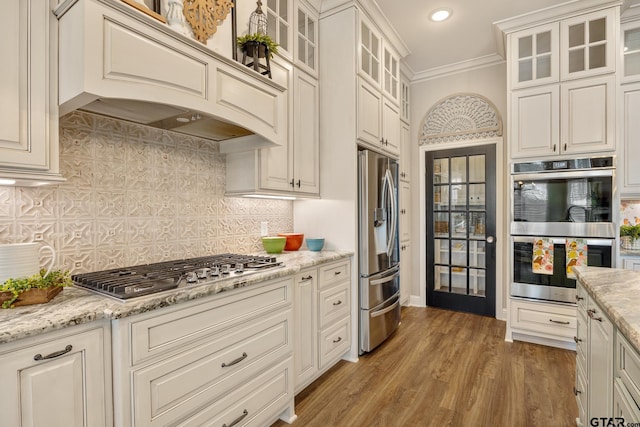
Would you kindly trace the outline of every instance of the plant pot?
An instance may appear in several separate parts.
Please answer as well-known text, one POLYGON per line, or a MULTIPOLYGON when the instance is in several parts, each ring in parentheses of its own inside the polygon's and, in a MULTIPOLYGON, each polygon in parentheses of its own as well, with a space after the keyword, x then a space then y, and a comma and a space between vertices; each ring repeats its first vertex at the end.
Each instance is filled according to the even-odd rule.
POLYGON ((252 41, 248 41, 243 45, 243 49, 246 53, 246 56, 250 57, 254 57, 256 48, 258 51, 258 58, 265 58, 267 53, 267 48, 265 44, 258 42, 252 41))
MULTIPOLYGON (((12 303, 12 307, 16 307, 44 303, 48 302, 64 289, 60 286, 53 286, 48 288, 33 288, 20 293, 17 300, 12 303)), ((0 308, 4 302, 12 299, 14 295, 10 292, 0 292, 0 308)))
POLYGON ((634 239, 630 236, 623 236, 619 239, 621 240, 621 245, 623 249, 634 250, 640 250, 640 239, 634 239))

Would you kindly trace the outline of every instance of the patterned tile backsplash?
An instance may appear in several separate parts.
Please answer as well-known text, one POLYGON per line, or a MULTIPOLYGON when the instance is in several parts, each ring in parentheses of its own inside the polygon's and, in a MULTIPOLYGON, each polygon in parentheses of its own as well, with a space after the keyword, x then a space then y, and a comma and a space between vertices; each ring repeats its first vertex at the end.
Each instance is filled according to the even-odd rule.
POLYGON ((633 225, 640 224, 640 200, 622 200, 620 208, 620 224, 633 225))
MULTIPOLYGON (((61 172, 68 180, 60 185, 35 188, 0 186, 0 243, 39 242, 53 246, 56 251, 55 268, 68 269, 75 273, 226 252, 254 252, 262 250, 260 239, 261 221, 267 221, 270 234, 293 231, 293 206, 291 201, 225 197, 225 159, 215 142, 81 112, 73 112, 60 119, 61 172)), ((49 260, 41 258, 42 266, 49 260)))

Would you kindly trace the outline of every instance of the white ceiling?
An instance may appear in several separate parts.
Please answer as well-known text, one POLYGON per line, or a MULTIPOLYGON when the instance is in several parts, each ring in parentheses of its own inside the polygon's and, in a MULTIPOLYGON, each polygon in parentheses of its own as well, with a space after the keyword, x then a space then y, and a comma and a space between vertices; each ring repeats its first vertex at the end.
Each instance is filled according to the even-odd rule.
POLYGON ((501 20, 567 2, 566 0, 376 0, 381 9, 411 52, 405 59, 412 71, 418 73, 469 60, 497 55, 497 50, 492 23, 501 20), (454 13, 446 22, 433 22, 429 20, 429 12, 442 7, 450 8, 454 13))

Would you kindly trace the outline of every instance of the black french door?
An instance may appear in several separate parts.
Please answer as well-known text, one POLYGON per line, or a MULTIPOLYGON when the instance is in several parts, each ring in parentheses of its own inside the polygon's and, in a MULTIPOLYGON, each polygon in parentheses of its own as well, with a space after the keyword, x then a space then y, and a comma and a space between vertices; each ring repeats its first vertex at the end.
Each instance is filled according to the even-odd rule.
POLYGON ((495 242, 496 176, 495 144, 465 148, 426 152, 427 265, 427 305, 495 317, 495 242))

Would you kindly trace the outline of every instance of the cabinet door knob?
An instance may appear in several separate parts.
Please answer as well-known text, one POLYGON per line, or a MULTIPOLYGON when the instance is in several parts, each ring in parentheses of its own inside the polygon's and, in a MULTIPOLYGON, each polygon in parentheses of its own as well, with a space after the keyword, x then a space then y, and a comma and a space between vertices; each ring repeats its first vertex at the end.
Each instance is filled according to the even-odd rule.
POLYGON ((584 297, 581 297, 577 295, 575 297, 576 301, 580 301, 584 300, 584 297))
POLYGON ((553 146, 553 152, 556 152, 557 146, 555 143, 553 146))
POLYGON ((573 338, 576 344, 583 341, 582 339, 577 338, 577 336, 574 336, 573 338))
POLYGON ((343 301, 339 300, 338 301, 333 303, 334 306, 337 306, 342 304, 342 302, 343 301))
POLYGON ((292 188, 294 187, 294 179, 291 179, 290 183, 289 183, 292 188))
POLYGON ((333 343, 337 343, 343 340, 342 339, 341 337, 336 338, 338 339, 333 340, 333 343))
POLYGON ((564 151, 567 151, 567 148, 568 146, 565 142, 564 146, 563 150, 564 148, 564 151))
POLYGON ((582 391, 578 390, 574 385, 573 390, 574 395, 578 396, 577 395, 582 393, 582 391))
POLYGON ((301 186, 301 180, 299 179, 296 184, 296 185, 299 189, 301 186))

